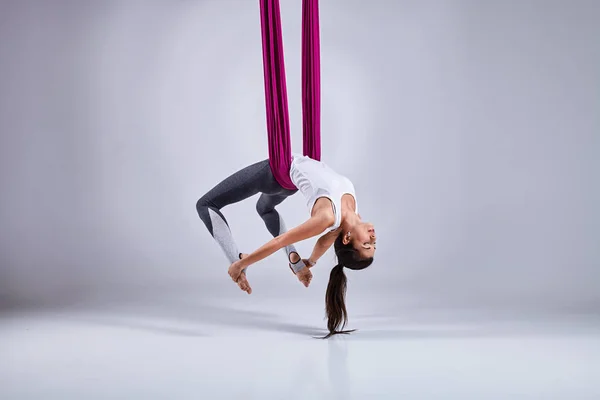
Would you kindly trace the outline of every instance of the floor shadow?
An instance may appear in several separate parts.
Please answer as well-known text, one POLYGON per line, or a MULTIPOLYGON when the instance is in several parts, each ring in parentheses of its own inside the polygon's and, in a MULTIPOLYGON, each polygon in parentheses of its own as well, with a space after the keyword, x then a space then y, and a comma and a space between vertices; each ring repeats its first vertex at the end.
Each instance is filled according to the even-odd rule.
POLYGON ((161 325, 150 323, 131 317, 100 315, 79 315, 73 319, 79 322, 84 322, 99 325, 122 328, 144 331, 154 333, 190 337, 207 337, 208 335, 198 329, 190 328, 184 328, 165 325, 161 325))
POLYGON ((225 327, 280 332, 288 333, 308 337, 325 335, 326 331, 314 326, 293 323, 285 321, 278 315, 269 313, 236 309, 232 307, 201 304, 182 303, 162 304, 130 307, 108 311, 87 312, 82 310, 75 319, 87 322, 182 336, 210 336, 211 328, 225 327), (182 324, 191 325, 193 328, 186 328, 174 327, 182 324), (154 321, 150 323, 145 321, 154 321))

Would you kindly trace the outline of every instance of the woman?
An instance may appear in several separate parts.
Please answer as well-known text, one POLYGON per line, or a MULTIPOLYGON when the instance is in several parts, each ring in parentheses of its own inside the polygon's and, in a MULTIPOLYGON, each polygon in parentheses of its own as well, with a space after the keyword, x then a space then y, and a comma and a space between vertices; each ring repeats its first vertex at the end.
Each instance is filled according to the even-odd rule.
POLYGON ((358 211, 354 186, 348 178, 339 174, 324 163, 308 156, 292 155, 288 176, 297 189, 287 188, 280 184, 272 162, 265 160, 251 165, 231 175, 197 201, 197 212, 209 231, 219 244, 231 263, 228 273, 241 289, 249 294, 253 291, 244 272, 248 267, 281 249, 285 250, 292 270, 307 288, 312 277, 310 269, 333 244, 338 263, 331 271, 326 294, 326 307, 329 335, 345 332, 337 329, 343 329, 347 321, 347 313, 345 305, 346 277, 342 268, 358 270, 371 266, 376 248, 376 237, 373 225, 362 221, 358 211), (227 221, 220 211, 224 206, 240 201, 261 192, 256 208, 274 238, 247 256, 239 252, 230 232, 227 221), (287 197, 299 190, 305 197, 311 218, 289 231, 275 208, 287 197), (294 247, 294 243, 319 235, 326 231, 317 241, 310 257, 303 261, 294 247))
POLYGON ((250 165, 227 178, 203 196, 197 203, 198 214, 231 262, 228 272, 231 278, 249 295, 252 291, 245 273, 248 267, 281 249, 285 250, 290 267, 304 285, 308 287, 312 277, 310 269, 332 244, 339 263, 332 269, 326 293, 326 308, 328 320, 329 337, 345 326, 347 319, 345 304, 346 278, 343 268, 358 270, 366 268, 372 263, 375 250, 375 231, 371 224, 363 222, 358 213, 354 187, 350 180, 336 172, 320 160, 320 57, 318 7, 318 0, 303 0, 302 35, 303 156, 291 154, 291 145, 279 4, 278 0, 261 0, 260 5, 269 159, 250 165), (225 206, 242 200, 261 192, 256 208, 274 238, 249 255, 239 253, 226 221, 220 210, 225 206), (275 207, 298 190, 305 196, 311 217, 302 224, 288 231, 275 207), (293 244, 318 235, 325 231, 329 231, 319 238, 310 257, 302 261, 293 244))

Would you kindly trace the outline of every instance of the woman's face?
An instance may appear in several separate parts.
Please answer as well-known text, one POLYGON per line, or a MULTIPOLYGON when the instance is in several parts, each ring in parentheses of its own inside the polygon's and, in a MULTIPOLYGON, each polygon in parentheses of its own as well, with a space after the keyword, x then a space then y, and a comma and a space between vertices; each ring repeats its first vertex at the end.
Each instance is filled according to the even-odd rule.
POLYGON ((375 230, 373 224, 366 222, 362 222, 355 227, 350 233, 350 237, 349 242, 351 242, 354 248, 358 251, 362 258, 369 258, 374 257, 376 249, 376 237, 375 230))

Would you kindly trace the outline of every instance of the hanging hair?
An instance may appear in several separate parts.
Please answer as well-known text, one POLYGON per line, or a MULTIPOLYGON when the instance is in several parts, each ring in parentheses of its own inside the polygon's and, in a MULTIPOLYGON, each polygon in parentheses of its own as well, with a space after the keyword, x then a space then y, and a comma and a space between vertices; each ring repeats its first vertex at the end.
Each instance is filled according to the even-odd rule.
POLYGON ((343 240, 344 236, 341 232, 334 242, 334 250, 339 263, 331 270, 325 298, 326 305, 327 327, 329 332, 324 338, 328 338, 335 334, 347 334, 354 330, 343 330, 347 323, 348 318, 345 303, 345 298, 347 283, 347 279, 343 268, 348 268, 354 270, 359 270, 364 269, 371 265, 373 261, 373 257, 365 258, 361 258, 359 252, 349 243, 344 245, 343 240))

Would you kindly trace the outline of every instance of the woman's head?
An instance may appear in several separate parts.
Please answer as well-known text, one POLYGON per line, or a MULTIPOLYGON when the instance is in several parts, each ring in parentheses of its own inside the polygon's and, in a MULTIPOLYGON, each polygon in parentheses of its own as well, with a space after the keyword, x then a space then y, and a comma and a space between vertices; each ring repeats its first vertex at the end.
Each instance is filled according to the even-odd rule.
MULTIPOLYGON (((327 338, 336 333, 347 333, 343 329, 347 322, 347 311, 345 305, 345 298, 347 279, 342 268, 348 268, 354 270, 359 270, 364 269, 371 265, 373 261, 374 247, 374 229, 372 233, 373 238, 363 243, 364 237, 352 240, 352 233, 342 232, 336 239, 334 243, 334 249, 339 263, 332 269, 326 293, 326 312, 328 321, 327 323, 329 334, 325 337, 327 338), (370 248, 363 244, 368 242, 371 244, 370 248), (366 258, 364 254, 372 254, 366 258)), ((368 233, 373 226, 360 227, 368 233)), ((364 232, 358 234, 364 236, 364 232)))
POLYGON ((357 252, 356 256, 362 259, 366 259, 373 258, 376 250, 376 239, 375 230, 373 224, 366 222, 360 222, 353 226, 351 230, 347 231, 344 235, 341 235, 341 244, 346 245, 351 244, 352 246, 357 252))

